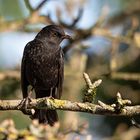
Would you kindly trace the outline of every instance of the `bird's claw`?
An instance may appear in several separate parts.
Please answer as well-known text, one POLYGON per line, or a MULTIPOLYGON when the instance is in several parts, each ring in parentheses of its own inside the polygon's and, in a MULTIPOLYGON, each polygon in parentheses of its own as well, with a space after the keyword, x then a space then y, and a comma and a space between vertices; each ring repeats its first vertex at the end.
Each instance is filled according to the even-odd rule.
POLYGON ((54 97, 52 96, 47 97, 50 99, 54 99, 54 97))
POLYGON ((25 98, 20 102, 20 104, 18 106, 19 109, 26 115, 32 115, 32 113, 31 109, 28 109, 28 105, 30 104, 31 100, 31 98, 29 97, 25 98))

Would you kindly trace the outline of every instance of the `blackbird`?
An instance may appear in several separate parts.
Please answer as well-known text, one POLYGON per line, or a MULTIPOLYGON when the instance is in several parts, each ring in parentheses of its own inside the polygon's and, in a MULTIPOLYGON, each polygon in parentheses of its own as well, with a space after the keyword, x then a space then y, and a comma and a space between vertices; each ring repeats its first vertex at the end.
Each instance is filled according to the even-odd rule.
MULTIPOLYGON (((24 50, 21 67, 21 85, 23 97, 27 99, 31 97, 30 96, 28 90, 28 86, 31 85, 35 92, 36 98, 49 97, 60 99, 62 92, 63 79, 64 61, 63 52, 60 46, 60 42, 61 43, 63 39, 71 39, 70 35, 66 35, 62 27, 55 25, 50 25, 45 27, 37 34, 35 38, 26 45, 24 50)), ((58 122, 58 116, 56 111, 54 110, 42 110, 36 109, 34 115, 30 118, 34 119, 38 119, 40 123, 46 123, 51 125, 52 126, 57 120, 58 122)))

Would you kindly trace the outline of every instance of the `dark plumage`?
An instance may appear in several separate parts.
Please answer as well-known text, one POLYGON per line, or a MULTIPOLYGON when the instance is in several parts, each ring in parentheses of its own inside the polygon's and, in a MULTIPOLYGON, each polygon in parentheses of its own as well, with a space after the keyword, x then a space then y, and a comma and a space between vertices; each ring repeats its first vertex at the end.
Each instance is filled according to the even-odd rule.
MULTIPOLYGON (((70 40, 70 36, 66 35, 61 27, 56 25, 51 25, 44 27, 37 35, 34 40, 30 41, 25 47, 22 60, 21 71, 21 86, 23 95, 23 99, 29 97, 27 89, 29 85, 31 85, 35 91, 36 97, 36 98, 47 97, 51 96, 58 99, 61 97, 63 80, 63 74, 64 62, 63 53, 61 47, 59 46, 62 40, 66 38, 70 40)), ((41 123, 47 123, 51 125, 53 125, 58 119, 57 112, 54 110, 35 110, 35 114, 32 116, 33 120, 34 118, 39 119, 40 124, 41 123)))

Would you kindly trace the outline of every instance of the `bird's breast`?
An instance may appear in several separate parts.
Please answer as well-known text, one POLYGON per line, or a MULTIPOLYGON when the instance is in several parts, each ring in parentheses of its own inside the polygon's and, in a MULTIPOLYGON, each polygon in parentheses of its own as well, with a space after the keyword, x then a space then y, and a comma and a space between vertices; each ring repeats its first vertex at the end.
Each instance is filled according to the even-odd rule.
POLYGON ((42 47, 37 47, 35 48, 31 48, 28 56, 29 60, 28 58, 27 70, 29 81, 31 84, 37 87, 45 88, 49 88, 56 85, 58 81, 59 62, 59 60, 61 57, 61 56, 60 52, 52 52, 54 51, 49 52, 46 48, 42 47))

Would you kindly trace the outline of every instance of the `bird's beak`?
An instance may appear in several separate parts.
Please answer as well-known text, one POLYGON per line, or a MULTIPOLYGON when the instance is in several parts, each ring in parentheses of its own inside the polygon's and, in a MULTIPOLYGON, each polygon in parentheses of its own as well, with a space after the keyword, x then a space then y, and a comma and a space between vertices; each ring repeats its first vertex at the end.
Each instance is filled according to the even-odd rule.
POLYGON ((64 35, 63 38, 64 39, 68 39, 72 40, 72 37, 68 35, 64 35))

